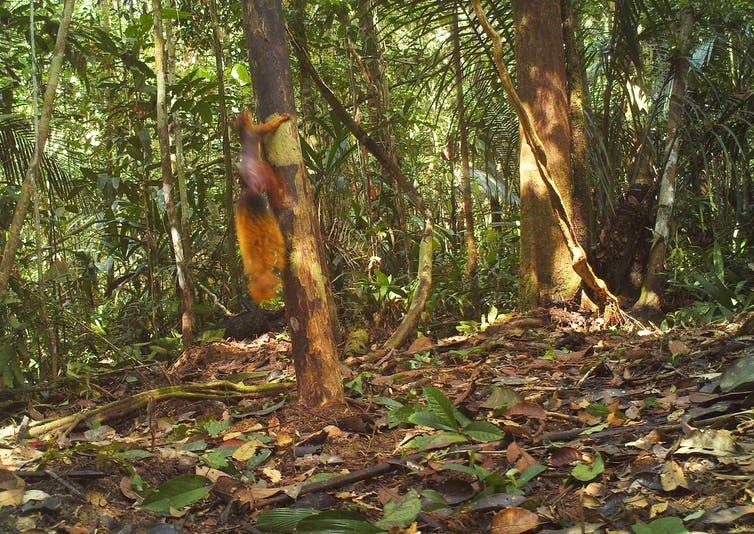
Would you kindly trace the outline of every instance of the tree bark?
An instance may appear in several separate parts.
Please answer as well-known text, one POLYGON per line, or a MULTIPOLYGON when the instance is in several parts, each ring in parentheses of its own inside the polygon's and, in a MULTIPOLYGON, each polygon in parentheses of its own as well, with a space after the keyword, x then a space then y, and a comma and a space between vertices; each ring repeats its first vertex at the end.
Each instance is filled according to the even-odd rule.
POLYGON ((591 168, 589 158, 589 143, 586 119, 586 112, 591 108, 586 73, 580 16, 581 1, 577 0, 561 0, 561 9, 566 68, 566 75, 568 91, 569 117, 571 132, 570 162, 573 185, 573 221, 577 239, 586 250, 590 250, 590 236, 592 229, 592 215, 591 168))
POLYGON ((287 191, 288 203, 276 212, 286 243, 287 262, 283 274, 285 300, 291 334, 292 352, 298 386, 299 400, 304 406, 315 407, 344 402, 343 389, 335 343, 335 326, 330 308, 332 300, 323 251, 321 233, 314 206, 310 180, 304 164, 295 119, 295 104, 284 18, 280 0, 243 0, 244 12, 244 24, 258 119, 264 121, 279 113, 289 113, 292 119, 285 123, 274 133, 264 138, 268 160, 287 191))
POLYGON ((455 81, 456 104, 461 170, 461 177, 463 190, 464 232, 467 257, 466 266, 466 274, 470 282, 471 305, 467 318, 478 316, 481 306, 477 271, 478 265, 477 245, 474 233, 473 204, 472 204, 469 156, 464 99, 462 62, 458 19, 458 14, 454 11, 451 23, 451 37, 453 45, 452 61, 455 81))
POLYGON ((156 97, 156 114, 157 132, 160 148, 160 154, 163 194, 166 208, 171 240, 174 253, 179 290, 182 307, 181 320, 182 341, 185 349, 191 345, 193 337, 193 322, 191 280, 184 251, 180 220, 178 218, 173 197, 173 182, 166 96, 166 72, 164 55, 165 51, 161 10, 161 0, 152 0, 153 16, 153 32, 155 48, 155 68, 157 92, 156 97))
MULTIPOLYGON (((558 0, 513 0, 512 4, 514 24, 518 90, 526 113, 532 118, 534 131, 540 133, 548 169, 561 196, 567 216, 573 217, 573 185, 570 162, 571 141, 560 7, 558 0)), ((581 281, 571 267, 568 248, 550 204, 547 188, 540 178, 535 154, 528 143, 521 143, 520 165, 521 217, 521 278, 522 300, 527 308, 555 301, 569 301, 575 299, 581 281)), ((527 138, 522 130, 521 139, 527 138)))
POLYGON ((633 306, 633 310, 640 315, 655 316, 661 312, 661 295, 665 282, 663 273, 670 235, 670 227, 673 211, 680 144, 679 139, 679 131, 683 123, 683 102, 685 98, 689 68, 689 55, 692 43, 692 33, 695 15, 689 4, 682 13, 680 23, 678 45, 672 59, 673 84, 669 106, 666 144, 664 154, 665 167, 661 177, 653 244, 650 250, 646 276, 639 299, 633 306))
POLYGON ((515 89, 503 61, 502 41, 489 22, 479 0, 472 0, 472 5, 485 32, 492 41, 494 62, 504 89, 521 123, 523 138, 531 148, 540 177, 545 186, 552 211, 556 216, 556 223, 562 234, 571 257, 571 266, 581 279, 605 305, 606 324, 616 323, 624 323, 627 319, 620 309, 618 300, 609 290, 603 281, 597 277, 587 260, 585 251, 578 242, 575 231, 561 194, 549 170, 547 156, 544 145, 534 126, 534 122, 515 89))
MULTIPOLYGON (((182 132, 179 112, 177 108, 172 115, 173 125, 173 137, 175 149, 175 172, 177 176, 179 196, 179 203, 180 227, 187 271, 191 270, 193 256, 191 239, 190 210, 188 199, 187 185, 185 167, 185 159, 183 149, 182 132)), ((176 54, 175 41, 173 33, 173 24, 171 20, 167 20, 165 25, 167 40, 167 81, 170 85, 174 85, 177 79, 176 68, 176 54)))
POLYGON ((294 47, 299 60, 300 68, 307 71, 323 97, 328 103, 335 114, 361 144, 365 146, 388 172, 398 186, 408 197, 425 219, 425 224, 419 247, 419 262, 417 276, 418 280, 409 309, 397 329, 383 345, 387 350, 400 346, 416 329, 420 315, 424 309, 430 292, 432 280, 432 270, 434 218, 431 210, 426 207, 421 196, 396 162, 387 155, 375 141, 358 125, 338 99, 317 73, 305 51, 294 42, 294 47))
POLYGON ((234 294, 239 300, 245 289, 241 283, 243 278, 236 248, 236 242, 235 225, 233 220, 234 208, 234 178, 233 163, 229 135, 229 125, 225 89, 222 29, 219 24, 215 0, 208 0, 208 7, 213 33, 212 44, 215 57, 215 65, 218 84, 218 102, 220 110, 220 128, 223 158, 223 166, 225 177, 225 193, 224 197, 225 209, 225 222, 227 231, 226 246, 226 265, 228 269, 234 294))
POLYGON ((46 143, 50 133, 50 124, 53 108, 53 104, 63 61, 66 42, 74 7, 75 0, 66 0, 64 6, 56 40, 55 48, 50 66, 48 81, 43 100, 43 106, 35 148, 22 184, 19 198, 8 233, 8 239, 5 245, 0 263, 0 302, 5 297, 15 256, 20 242, 20 235, 28 209, 33 187, 33 183, 36 178, 46 143))

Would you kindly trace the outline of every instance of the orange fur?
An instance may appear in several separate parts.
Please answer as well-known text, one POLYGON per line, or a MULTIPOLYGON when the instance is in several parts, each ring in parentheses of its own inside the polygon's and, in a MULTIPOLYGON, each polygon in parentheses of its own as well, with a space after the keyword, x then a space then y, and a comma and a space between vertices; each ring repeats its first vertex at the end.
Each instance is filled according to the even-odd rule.
POLYGON ((251 297, 258 302, 266 301, 274 296, 280 284, 279 272, 285 267, 285 243, 277 220, 270 206, 280 208, 287 202, 284 185, 267 162, 261 159, 260 136, 272 132, 290 117, 282 115, 264 124, 253 125, 249 111, 243 110, 237 120, 236 125, 239 130, 242 144, 241 164, 239 168, 242 185, 241 193, 236 206, 236 230, 251 297))
POLYGON ((245 271, 248 276, 248 286, 251 297, 258 302, 263 302, 275 296, 276 291, 280 284, 279 276, 275 270, 282 271, 284 264, 284 241, 276 219, 269 208, 263 210, 253 211, 246 202, 239 202, 236 209, 236 229, 245 271))

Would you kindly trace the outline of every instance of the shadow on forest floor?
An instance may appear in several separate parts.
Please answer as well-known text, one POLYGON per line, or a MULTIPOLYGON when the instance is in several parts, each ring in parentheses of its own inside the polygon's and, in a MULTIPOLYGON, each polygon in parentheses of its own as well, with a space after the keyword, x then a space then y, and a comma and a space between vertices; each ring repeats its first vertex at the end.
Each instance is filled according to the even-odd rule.
POLYGON ((349 400, 347 408, 311 413, 296 405, 288 342, 267 334, 250 343, 218 342, 192 347, 169 369, 146 366, 109 374, 77 388, 57 388, 29 401, 29 414, 64 423, 20 429, 28 437, 15 441, 19 428, 6 428, 0 453, 0 532, 273 532, 284 531, 275 520, 294 517, 300 532, 480 533, 553 532, 751 532, 754 527, 754 421, 751 366, 728 371, 734 362, 754 359, 754 336, 741 334, 738 323, 661 334, 590 331, 586 320, 570 312, 542 310, 493 325, 481 334, 422 343, 377 359, 352 356, 343 367, 349 400), (276 390, 233 389, 240 381, 248 385, 280 383, 276 390), (262 515, 262 511, 293 506, 299 511, 262 515), (167 387, 191 383, 210 385, 191 388, 167 387))

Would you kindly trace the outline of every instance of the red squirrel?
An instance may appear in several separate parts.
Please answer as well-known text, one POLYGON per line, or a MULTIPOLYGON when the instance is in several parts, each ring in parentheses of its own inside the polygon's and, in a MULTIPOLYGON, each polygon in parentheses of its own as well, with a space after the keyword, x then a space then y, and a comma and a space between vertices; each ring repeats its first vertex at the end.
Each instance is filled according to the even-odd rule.
POLYGON ((251 297, 259 303, 273 298, 280 283, 279 273, 285 266, 285 246, 278 222, 271 208, 278 208, 286 204, 286 195, 284 185, 268 163, 261 158, 261 136, 273 132, 284 122, 289 119, 289 114, 283 114, 263 124, 253 124, 249 110, 242 110, 236 121, 242 145, 240 166, 241 192, 236 204, 235 215, 236 231, 244 267, 248 277, 248 286, 251 297))

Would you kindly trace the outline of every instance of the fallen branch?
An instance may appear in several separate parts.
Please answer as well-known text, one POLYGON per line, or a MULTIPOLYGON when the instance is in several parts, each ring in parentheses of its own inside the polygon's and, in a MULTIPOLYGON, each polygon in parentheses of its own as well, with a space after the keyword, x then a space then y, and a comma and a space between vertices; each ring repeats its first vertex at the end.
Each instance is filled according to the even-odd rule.
MULTIPOLYGON (((238 384, 228 381, 217 381, 204 384, 190 384, 153 389, 91 409, 56 419, 36 422, 31 424, 28 429, 27 437, 38 437, 45 434, 58 431, 70 431, 81 423, 102 423, 109 420, 121 418, 131 413, 145 409, 149 402, 180 398, 189 399, 233 399, 251 396, 262 396, 289 390, 293 386, 291 382, 280 383, 249 385, 238 384)), ((0 438, 12 436, 15 432, 15 428, 9 427, 0 431, 0 438)))

